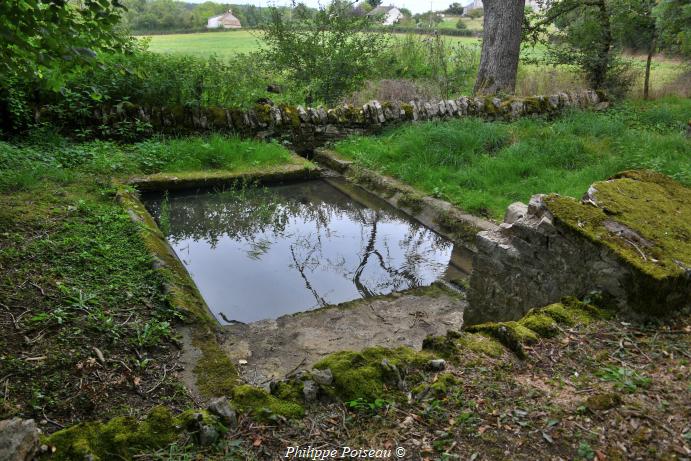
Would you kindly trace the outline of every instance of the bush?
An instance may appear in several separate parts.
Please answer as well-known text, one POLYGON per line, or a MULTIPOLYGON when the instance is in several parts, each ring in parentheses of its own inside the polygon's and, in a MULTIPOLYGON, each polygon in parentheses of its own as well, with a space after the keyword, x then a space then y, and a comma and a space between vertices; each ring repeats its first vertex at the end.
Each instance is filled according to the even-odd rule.
POLYGON ((286 72, 295 85, 306 86, 310 98, 331 103, 357 88, 371 73, 372 69, 387 45, 388 36, 384 33, 372 30, 373 25, 369 17, 353 15, 351 3, 335 1, 327 7, 319 9, 314 15, 290 21, 276 8, 271 8, 271 21, 263 28, 263 37, 267 46, 265 53, 267 61, 273 63, 277 70, 286 72))
POLYGON ((456 29, 463 30, 467 29, 467 26, 464 20, 463 19, 459 19, 456 24, 456 29))

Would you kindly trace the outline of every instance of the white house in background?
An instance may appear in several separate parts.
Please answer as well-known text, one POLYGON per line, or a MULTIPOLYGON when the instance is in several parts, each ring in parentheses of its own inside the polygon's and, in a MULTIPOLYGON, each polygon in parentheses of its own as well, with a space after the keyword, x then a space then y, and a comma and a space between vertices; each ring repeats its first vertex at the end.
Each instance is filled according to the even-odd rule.
POLYGON ((389 6, 382 6, 380 5, 375 8, 366 15, 375 18, 381 17, 381 23, 384 25, 389 26, 394 24, 401 20, 404 16, 402 12, 396 7, 391 5, 389 6))
MULTIPOLYGON (((483 8, 483 4, 482 0, 472 0, 469 4, 464 7, 464 14, 468 14, 470 10, 483 8)), ((540 6, 536 0, 526 0, 526 6, 531 8, 534 10, 539 10, 540 6)))
POLYGON ((227 13, 209 18, 207 22, 207 28, 212 29, 222 28, 227 29, 238 29, 242 27, 240 21, 233 15, 231 9, 227 13))

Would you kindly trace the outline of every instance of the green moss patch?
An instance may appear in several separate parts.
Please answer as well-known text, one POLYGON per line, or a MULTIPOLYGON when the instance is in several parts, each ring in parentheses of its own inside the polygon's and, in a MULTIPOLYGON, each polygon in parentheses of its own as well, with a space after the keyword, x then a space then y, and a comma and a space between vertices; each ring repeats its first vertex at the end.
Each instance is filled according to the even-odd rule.
POLYGON ((275 165, 250 165, 234 168, 230 170, 224 169, 172 172, 163 172, 149 175, 130 178, 129 184, 136 186, 140 190, 153 191, 183 189, 195 188, 230 187, 239 183, 255 183, 265 185, 294 180, 306 179, 316 174, 317 168, 313 163, 291 154, 283 163, 275 165))
POLYGON ((197 389, 202 396, 207 398, 214 397, 231 395, 237 383, 238 377, 237 369, 228 357, 221 349, 215 340, 211 331, 204 332, 200 331, 194 334, 193 341, 193 345, 201 351, 201 356, 197 361, 194 370, 197 389))
POLYGON ((404 376, 395 376, 390 367, 384 364, 384 360, 397 368, 398 372, 403 375, 409 366, 422 366, 431 357, 425 353, 419 353, 405 347, 390 349, 382 347, 372 347, 359 352, 344 351, 332 354, 323 359, 313 367, 317 369, 331 369, 333 376, 333 385, 329 386, 340 399, 351 400, 360 398, 370 400, 381 398, 386 394, 390 397, 391 391, 395 391, 399 378, 404 378, 404 376))
POLYGON ((464 334, 458 338, 457 343, 460 348, 467 349, 475 353, 482 354, 492 357, 498 357, 504 354, 505 350, 501 343, 498 342, 494 339, 484 334, 464 332, 464 334))
POLYGON ((558 220, 597 243, 602 243, 639 270, 657 279, 681 276, 691 264, 691 190, 663 175, 649 171, 626 171, 607 181, 593 183, 595 203, 584 203, 566 197, 550 196, 546 199, 547 206, 558 220))
POLYGON ((538 336, 535 332, 515 321, 509 322, 487 323, 466 327, 466 331, 473 333, 484 333, 497 340, 521 358, 525 357, 523 346, 537 342, 538 336))
MULTIPOLYGON (((498 341, 520 357, 526 356, 522 346, 535 343, 539 338, 549 338, 557 335, 560 330, 559 325, 570 326, 587 324, 598 318, 605 318, 605 313, 596 307, 572 297, 566 297, 560 303, 556 303, 540 308, 531 309, 524 317, 517 321, 503 322, 493 322, 465 327, 465 332, 476 333, 488 336, 498 341)), ((497 349, 492 345, 487 345, 488 356, 497 349)), ((474 339, 474 347, 483 347, 482 343, 478 346, 478 340, 474 339)), ((459 342, 464 340, 463 335, 459 342)))
POLYGON ((55 452, 50 459, 57 460, 74 460, 91 459, 95 460, 126 459, 131 459, 134 454, 146 450, 155 450, 160 449, 174 442, 185 425, 184 418, 173 416, 168 409, 161 407, 154 407, 146 418, 140 421, 131 417, 118 417, 104 423, 82 423, 57 432, 53 434, 45 440, 46 444, 55 448, 55 452))
POLYGON ((546 338, 556 336, 559 332, 557 322, 551 317, 543 313, 530 313, 519 321, 519 324, 533 331, 542 337, 546 338))
POLYGON ((274 415, 278 415, 290 418, 298 418, 304 415, 304 407, 295 401, 284 400, 270 394, 264 390, 250 385, 241 385, 234 388, 232 395, 232 405, 239 410, 250 413, 256 417, 263 418, 269 418, 274 415))
POLYGON ((585 402, 585 407, 589 409, 592 412, 608 410, 617 406, 621 405, 622 399, 620 395, 615 393, 602 393, 589 396, 585 402))

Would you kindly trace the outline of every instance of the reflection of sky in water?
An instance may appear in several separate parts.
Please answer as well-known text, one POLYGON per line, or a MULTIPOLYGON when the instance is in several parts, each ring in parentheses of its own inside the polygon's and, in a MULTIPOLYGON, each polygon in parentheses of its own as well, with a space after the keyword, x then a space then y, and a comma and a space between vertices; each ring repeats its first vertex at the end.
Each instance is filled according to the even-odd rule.
POLYGON ((159 197, 148 201, 149 208, 159 221, 174 249, 187 268, 214 314, 223 322, 222 313, 227 319, 248 322, 284 315, 317 307, 429 284, 444 276, 454 247, 451 243, 376 198, 368 197, 368 208, 356 202, 324 181, 310 181, 258 191, 171 195, 166 206, 159 197))

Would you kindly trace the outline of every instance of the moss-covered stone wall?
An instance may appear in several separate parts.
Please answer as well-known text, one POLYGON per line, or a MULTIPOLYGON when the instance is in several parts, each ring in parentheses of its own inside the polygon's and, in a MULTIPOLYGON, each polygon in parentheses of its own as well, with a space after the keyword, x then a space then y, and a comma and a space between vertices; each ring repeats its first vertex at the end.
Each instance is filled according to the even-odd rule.
MULTIPOLYGON (((113 106, 103 106, 78 121, 79 126, 91 125, 96 131, 108 127, 118 127, 121 131, 128 123, 136 133, 145 130, 181 134, 217 131, 249 136, 278 137, 289 140, 298 148, 311 148, 348 134, 375 131, 386 125, 407 121, 437 120, 470 116, 478 116, 493 119, 515 119, 524 116, 558 113, 566 108, 581 108, 594 107, 605 102, 603 94, 589 90, 543 96, 517 98, 461 97, 457 99, 425 102, 387 102, 371 101, 360 107, 344 105, 333 108, 259 104, 248 110, 243 110, 218 107, 146 107, 130 103, 113 106)), ((50 111, 45 111, 41 113, 44 119, 50 119, 50 111)))

